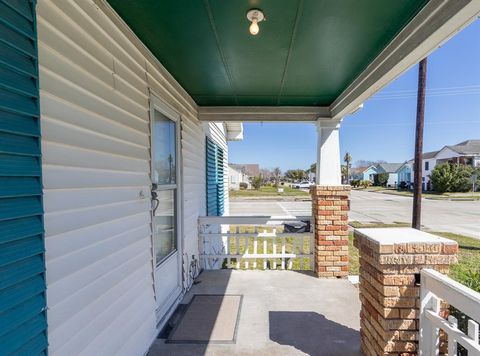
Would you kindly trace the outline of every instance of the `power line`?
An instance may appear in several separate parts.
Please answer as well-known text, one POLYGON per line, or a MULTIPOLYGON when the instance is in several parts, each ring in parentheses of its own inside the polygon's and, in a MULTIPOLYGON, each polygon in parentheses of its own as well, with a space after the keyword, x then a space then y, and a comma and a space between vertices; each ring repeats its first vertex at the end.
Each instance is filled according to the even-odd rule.
MULTIPOLYGON (((450 87, 442 88, 434 88, 427 90, 426 95, 430 97, 452 96, 461 95, 480 95, 480 85, 473 85, 471 86, 450 87)), ((405 99, 415 97, 417 95, 415 90, 400 90, 396 91, 393 91, 381 93, 375 95, 370 99, 375 100, 382 100, 401 99, 405 99)))

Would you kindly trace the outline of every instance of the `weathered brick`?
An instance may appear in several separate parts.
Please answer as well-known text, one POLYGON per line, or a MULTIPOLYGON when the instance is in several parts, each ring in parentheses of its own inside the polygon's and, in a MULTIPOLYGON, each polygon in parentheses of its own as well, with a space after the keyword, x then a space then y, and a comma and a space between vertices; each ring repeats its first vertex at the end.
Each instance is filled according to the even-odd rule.
POLYGON ((360 282, 359 289, 361 304, 361 341, 362 349, 366 355, 416 355, 418 339, 418 310, 420 302, 419 295, 419 286, 415 284, 415 274, 420 272, 424 267, 433 268, 444 273, 448 271, 449 265, 456 261, 455 244, 429 243, 412 241, 392 244, 390 239, 388 244, 383 245, 374 239, 369 239, 361 234, 356 232, 354 243, 359 249, 360 255, 360 282))

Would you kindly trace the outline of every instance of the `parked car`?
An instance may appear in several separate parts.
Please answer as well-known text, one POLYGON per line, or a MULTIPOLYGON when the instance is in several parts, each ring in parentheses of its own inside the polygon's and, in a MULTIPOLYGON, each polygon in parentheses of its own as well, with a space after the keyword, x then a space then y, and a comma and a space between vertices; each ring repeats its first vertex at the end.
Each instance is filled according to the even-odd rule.
POLYGON ((310 188, 313 184, 312 182, 306 181, 301 181, 303 182, 294 183, 293 182, 292 187, 297 189, 306 188, 310 188))

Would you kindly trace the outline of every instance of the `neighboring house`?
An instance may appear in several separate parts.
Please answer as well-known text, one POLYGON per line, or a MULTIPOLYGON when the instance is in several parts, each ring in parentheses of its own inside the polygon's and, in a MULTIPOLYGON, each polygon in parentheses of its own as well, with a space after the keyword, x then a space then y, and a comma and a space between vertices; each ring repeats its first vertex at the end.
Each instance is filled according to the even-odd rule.
POLYGON ((372 165, 368 167, 357 167, 352 175, 353 179, 374 181, 375 175, 381 173, 389 173, 389 178, 387 182, 387 186, 394 187, 398 184, 399 180, 398 175, 398 169, 403 165, 400 163, 379 163, 381 164, 372 165))
MULTIPOLYGON (((422 190, 431 190, 430 174, 436 164, 436 156, 439 151, 432 151, 430 152, 426 152, 422 154, 422 190)), ((405 171, 409 171, 410 175, 410 181, 405 181, 412 186, 414 177, 413 175, 414 171, 413 166, 414 161, 413 159, 406 162, 403 169, 405 171)))
POLYGON ((397 171, 398 177, 398 184, 400 184, 404 182, 407 188, 410 188, 412 183, 412 168, 410 163, 409 162, 405 162, 397 171))
MULTIPOLYGON (((447 162, 465 164, 475 167, 480 167, 480 140, 472 140, 474 139, 461 142, 455 145, 444 146, 441 150, 437 151, 427 152, 422 155, 422 184, 423 190, 433 190, 430 177, 432 171, 437 164, 441 164, 447 162)), ((413 180, 413 166, 414 160, 412 159, 407 162, 410 168, 413 180)))
POLYGON ((398 172, 399 168, 404 164, 401 163, 381 163, 376 165, 376 168, 377 174, 382 173, 388 173, 389 177, 387 183, 386 182, 387 187, 397 187, 399 181, 398 178, 398 172))
POLYGON ((250 177, 256 177, 260 175, 261 174, 261 170, 260 169, 259 164, 240 164, 230 163, 229 165, 235 169, 241 171, 250 177))
POLYGON ((446 146, 440 150, 436 156, 437 164, 440 164, 445 162, 458 163, 469 165, 476 167, 480 167, 480 140, 467 140, 462 142, 455 145, 446 146))
POLYGON ((228 171, 229 179, 229 189, 232 190, 239 190, 240 188, 240 183, 244 183, 247 184, 247 188, 251 188, 251 184, 249 178, 249 176, 243 172, 243 171, 233 167, 232 165, 229 165, 228 171))
POLYGON ((377 170, 375 165, 372 165, 368 167, 361 167, 355 168, 355 170, 353 174, 352 175, 352 179, 359 180, 368 180, 372 182, 373 182, 374 178, 374 175, 377 174, 377 170))

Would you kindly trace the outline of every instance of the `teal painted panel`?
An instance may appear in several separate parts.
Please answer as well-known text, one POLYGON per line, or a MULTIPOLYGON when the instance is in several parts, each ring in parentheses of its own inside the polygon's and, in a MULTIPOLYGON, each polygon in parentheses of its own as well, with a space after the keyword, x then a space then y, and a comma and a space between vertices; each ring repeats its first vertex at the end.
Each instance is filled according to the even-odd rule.
POLYGON ((4 289, 20 282, 31 278, 37 275, 42 274, 45 270, 43 260, 40 255, 36 255, 31 257, 18 262, 19 263, 11 264, 6 266, 0 267, 0 289, 4 289))
POLYGON ((12 70, 12 66, 0 63, 0 86, 1 86, 12 91, 32 97, 36 97, 38 94, 35 90, 35 86, 32 86, 32 81, 35 82, 37 78, 33 78, 19 71, 12 70))
POLYGON ((35 4, 34 0, 0 0, 0 232, 0 355, 46 355, 48 346, 46 310, 45 251, 43 219, 39 96, 35 4))
POLYGON ((37 77, 36 70, 34 63, 31 59, 31 57, 19 51, 12 53, 12 48, 5 42, 0 42, 0 63, 11 68, 16 71, 21 72, 32 77, 37 77))
POLYGON ((36 195, 41 195, 42 189, 40 180, 36 177, 0 177, 0 198, 36 195))
POLYGON ((9 6, 22 16, 32 21, 35 19, 34 14, 32 11, 31 6, 29 1, 21 0, 3 0, 1 1, 9 6))
POLYGON ((206 139, 206 179, 207 185, 206 189, 207 211, 207 215, 212 216, 221 216, 224 212, 224 181, 223 183, 224 176, 223 169, 224 171, 223 160, 224 156, 223 149, 216 144, 208 137, 206 139))
POLYGON ((9 112, 4 111, 0 111, 0 132, 5 132, 17 134, 21 135, 36 136, 40 136, 40 129, 39 125, 38 118, 34 117, 30 117, 9 112))
POLYGON ((40 177, 41 173, 41 163, 39 157, 12 155, 4 154, 0 153, 0 176, 9 176, 18 177, 23 176, 36 177, 40 177))
POLYGON ((0 152, 3 153, 19 154, 24 155, 32 155, 36 156, 40 155, 39 144, 38 136, 36 137, 0 132, 0 152))

